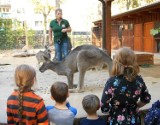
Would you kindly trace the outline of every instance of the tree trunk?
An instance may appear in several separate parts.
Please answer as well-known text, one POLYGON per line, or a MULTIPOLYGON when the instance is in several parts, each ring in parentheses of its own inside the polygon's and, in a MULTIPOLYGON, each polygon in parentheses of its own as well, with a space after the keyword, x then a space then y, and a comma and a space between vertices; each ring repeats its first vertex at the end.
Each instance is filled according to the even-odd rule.
POLYGON ((127 0, 126 7, 126 8, 128 11, 131 4, 131 0, 127 0))
POLYGON ((56 4, 56 8, 60 8, 60 0, 56 0, 55 3, 56 1, 55 6, 56 4))
POLYGON ((47 43, 47 38, 46 34, 47 30, 47 17, 48 16, 44 15, 44 29, 43 33, 44 37, 43 43, 44 47, 47 43))
POLYGON ((28 50, 29 47, 28 37, 27 30, 27 25, 26 21, 24 21, 24 25, 25 35, 25 44, 27 45, 25 45, 28 50))

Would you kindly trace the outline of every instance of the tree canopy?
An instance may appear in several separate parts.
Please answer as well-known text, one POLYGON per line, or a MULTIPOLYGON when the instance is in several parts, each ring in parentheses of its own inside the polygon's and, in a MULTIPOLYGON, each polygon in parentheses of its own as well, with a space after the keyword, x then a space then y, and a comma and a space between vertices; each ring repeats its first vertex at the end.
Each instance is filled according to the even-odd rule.
POLYGON ((114 3, 115 4, 119 4, 121 8, 126 8, 126 10, 127 10, 138 7, 142 6, 142 4, 147 3, 145 4, 150 3, 155 1, 157 0, 114 0, 113 4, 114 3))

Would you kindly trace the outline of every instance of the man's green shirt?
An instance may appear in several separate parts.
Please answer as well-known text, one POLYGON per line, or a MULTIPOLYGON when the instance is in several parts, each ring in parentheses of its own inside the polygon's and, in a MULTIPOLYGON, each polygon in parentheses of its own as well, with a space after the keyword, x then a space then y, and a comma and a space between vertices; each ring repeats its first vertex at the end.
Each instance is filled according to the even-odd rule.
POLYGON ((68 21, 64 19, 63 18, 60 24, 60 26, 58 23, 56 19, 52 20, 50 23, 50 27, 51 27, 54 34, 54 42, 58 40, 64 41, 62 40, 68 39, 67 33, 63 33, 62 30, 63 29, 68 28, 70 25, 68 21))

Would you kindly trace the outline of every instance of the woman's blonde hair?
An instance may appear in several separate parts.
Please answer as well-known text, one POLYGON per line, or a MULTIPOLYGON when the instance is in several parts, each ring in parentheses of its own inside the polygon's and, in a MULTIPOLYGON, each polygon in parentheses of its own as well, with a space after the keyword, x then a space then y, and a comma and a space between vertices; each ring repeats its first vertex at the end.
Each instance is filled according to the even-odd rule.
POLYGON ((132 81, 133 81, 138 74, 139 72, 139 66, 138 66, 136 58, 136 54, 131 49, 127 47, 122 47, 124 48, 120 48, 116 53, 113 60, 113 65, 112 69, 111 76, 117 76, 124 75, 122 76, 126 77, 127 80, 132 81))
POLYGON ((22 123, 23 106, 23 93, 29 91, 31 91, 31 87, 33 86, 35 78, 36 78, 36 73, 34 68, 28 65, 23 64, 21 65, 20 65, 16 68, 15 73, 15 81, 18 88, 19 89, 15 90, 19 92, 18 96, 19 106, 18 112, 20 121, 19 119, 19 125, 23 124, 22 123))

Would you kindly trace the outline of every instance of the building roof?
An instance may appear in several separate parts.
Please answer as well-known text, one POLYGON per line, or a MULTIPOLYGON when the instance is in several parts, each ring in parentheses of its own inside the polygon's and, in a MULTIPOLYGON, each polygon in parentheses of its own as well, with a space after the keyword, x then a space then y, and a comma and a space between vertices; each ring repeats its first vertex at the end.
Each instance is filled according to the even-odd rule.
MULTIPOLYGON (((140 7, 130 10, 127 11, 119 14, 113 15, 112 16, 112 21, 118 21, 131 20, 132 18, 136 18, 135 17, 149 14, 153 13, 157 14, 155 13, 160 13, 160 1, 155 1, 157 2, 154 2, 150 4, 148 4, 144 6, 140 7)), ((99 23, 100 25, 102 20, 99 20, 92 22, 97 25, 98 25, 99 23)))

